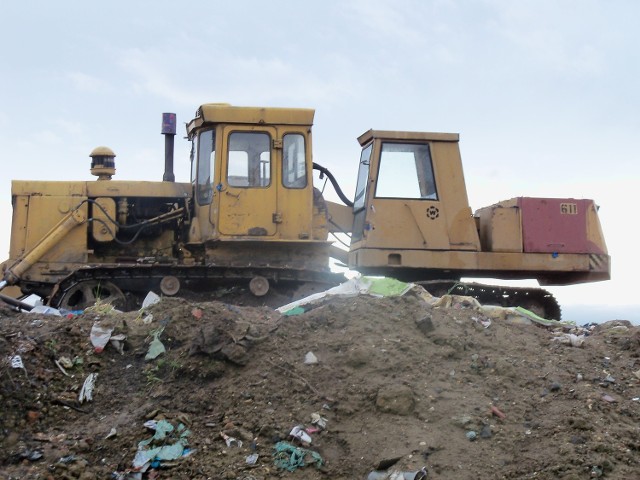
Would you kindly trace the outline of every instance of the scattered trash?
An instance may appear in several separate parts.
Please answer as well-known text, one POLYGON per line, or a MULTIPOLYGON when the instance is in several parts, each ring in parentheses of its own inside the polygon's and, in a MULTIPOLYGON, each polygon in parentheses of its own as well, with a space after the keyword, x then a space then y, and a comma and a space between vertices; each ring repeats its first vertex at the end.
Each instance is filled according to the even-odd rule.
POLYGON ((119 335, 112 335, 109 340, 110 340, 111 345, 122 355, 124 355, 124 340, 126 339, 126 335, 122 334, 117 334, 119 335))
POLYGON ((478 317, 472 316, 471 318, 474 322, 479 324, 483 326, 485 329, 490 327, 492 323, 491 319, 487 318, 478 317))
POLYGON ((165 328, 161 328, 154 332, 153 333, 153 339, 150 344, 147 354, 145 356, 145 360, 152 360, 156 358, 160 355, 166 352, 164 344, 159 340, 159 336, 160 336, 164 329, 165 328))
POLYGON ((317 452, 307 449, 295 446, 284 441, 280 441, 274 445, 274 464, 279 468, 292 472, 299 468, 307 466, 309 464, 315 464, 316 468, 321 468, 324 463, 324 461, 321 456, 317 452), (307 460, 308 456, 311 459, 307 460))
POLYGON ((454 295, 446 294, 434 300, 431 304, 433 307, 440 308, 470 309, 478 310, 482 307, 479 301, 475 298, 471 296, 454 295))
POLYGON ((323 299, 329 296, 337 296, 348 297, 366 294, 379 297, 402 296, 416 286, 411 283, 404 283, 392 278, 378 277, 369 277, 363 276, 361 277, 353 278, 337 286, 322 292, 317 293, 278 308, 277 311, 285 315, 298 315, 305 312, 296 309, 323 299))
POLYGON ((27 449, 19 454, 19 457, 27 460, 31 462, 34 462, 40 460, 44 455, 42 451, 40 450, 29 450, 27 449))
POLYGON ((59 309, 61 316, 68 318, 66 319, 71 319, 75 317, 84 313, 84 310, 71 310, 59 309))
POLYGON ((227 447, 237 446, 235 447, 241 448, 243 444, 243 442, 233 437, 231 437, 227 435, 223 432, 222 433, 221 431, 220 436, 225 440, 227 447))
POLYGON ((551 339, 552 342, 557 342, 563 344, 569 345, 575 347, 582 347, 584 343, 585 339, 585 335, 577 335, 569 333, 565 333, 557 336, 551 339))
POLYGON ((602 396, 602 400, 608 403, 616 403, 617 401, 615 398, 607 394, 606 394, 602 396))
POLYGON ((133 467, 135 471, 144 472, 150 467, 155 468, 172 465, 167 462, 191 455, 195 451, 188 448, 188 442, 187 437, 192 433, 181 422, 176 428, 167 420, 145 422, 145 426, 155 431, 153 437, 138 443, 138 449, 133 461, 133 467))
POLYGON ((156 294, 152 291, 148 292, 148 293, 143 301, 141 309, 145 309, 159 302, 161 298, 156 294))
POLYGON ((308 444, 307 445, 312 443, 312 439, 305 431, 303 426, 299 425, 294 427, 291 431, 289 435, 299 440, 304 444, 308 444))
POLYGON ((250 454, 252 455, 247 456, 245 460, 247 465, 256 465, 258 458, 259 460, 259 455, 256 453, 250 454))
POLYGON ((426 467, 424 467, 418 471, 409 472, 393 471, 389 472, 385 471, 373 471, 368 474, 367 480, 423 480, 427 478, 428 473, 426 467))
POLYGON ((20 355, 16 355, 10 358, 11 367, 15 369, 25 369, 22 359, 20 355))
POLYGON ((85 401, 93 401, 93 390, 95 386, 95 382, 98 376, 98 373, 92 373, 87 376, 84 382, 79 395, 78 400, 81 405, 85 401))
POLYGON ((108 439, 117 436, 117 431, 115 427, 112 427, 110 431, 105 437, 105 439, 108 439))
POLYGON ((305 309, 304 308, 299 306, 286 311, 284 314, 286 316, 295 316, 300 315, 305 313, 305 309))
POLYGON ((64 356, 61 356, 58 360, 59 365, 66 369, 70 369, 74 366, 74 362, 69 358, 64 356))
POLYGON ((414 284, 400 281, 394 278, 385 277, 381 278, 369 277, 362 277, 361 280, 364 285, 368 285, 367 293, 372 296, 383 297, 403 296, 414 287, 414 284))
POLYGON ((552 320, 554 319, 546 319, 522 307, 515 307, 513 311, 530 320, 533 322, 546 327, 574 328, 576 327, 575 322, 552 320))
POLYGON ((475 441, 477 438, 477 434, 476 432, 471 430, 472 431, 467 431, 465 435, 467 439, 471 441, 475 441))
POLYGON ((98 322, 95 322, 92 327, 90 334, 90 340, 93 346, 96 353, 101 353, 109 341, 110 338, 113 331, 113 328, 102 327, 98 322))
MULTIPOLYGON (((60 360, 54 360, 54 363, 63 374, 68 377, 71 377, 71 375, 66 371, 64 366, 62 365, 60 360)), ((73 365, 72 363, 71 366, 73 365)), ((66 367, 69 368, 71 367, 66 367)))
MULTIPOLYGON (((145 427, 152 430, 156 430, 158 422, 155 420, 149 420, 143 423, 144 428, 145 427)), ((158 413, 158 410, 154 410, 152 414, 153 415, 158 413)))
POLYGON ((29 312, 29 313, 34 314, 40 314, 58 316, 62 316, 61 312, 59 310, 52 307, 47 306, 43 305, 35 305, 29 312))
POLYGON ((506 415, 496 407, 492 405, 490 409, 491 413, 501 419, 505 419, 506 417, 506 415))
POLYGON ((327 428, 326 427, 328 420, 320 415, 320 414, 316 412, 311 414, 311 423, 318 426, 318 427, 323 430, 327 428))
POLYGON ((28 375, 22 359, 20 355, 15 355, 11 357, 8 357, 8 360, 12 368, 17 369, 21 369, 24 373, 26 378, 28 379, 28 375))
POLYGON ((203 314, 203 310, 199 308, 194 308, 193 310, 192 308, 191 314, 192 314, 194 318, 198 319, 198 320, 202 318, 203 314))
POLYGON ((314 364, 318 363, 318 359, 313 352, 309 351, 305 356, 304 363, 307 364, 314 364))

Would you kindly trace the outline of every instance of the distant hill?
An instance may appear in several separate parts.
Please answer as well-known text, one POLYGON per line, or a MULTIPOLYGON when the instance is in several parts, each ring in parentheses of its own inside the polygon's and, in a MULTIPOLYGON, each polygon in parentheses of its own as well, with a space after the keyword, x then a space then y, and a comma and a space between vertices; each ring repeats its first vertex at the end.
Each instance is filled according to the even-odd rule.
POLYGON ((587 323, 602 323, 611 320, 627 320, 631 322, 635 325, 640 325, 640 305, 566 305, 562 305, 562 319, 573 321, 580 325, 587 323))

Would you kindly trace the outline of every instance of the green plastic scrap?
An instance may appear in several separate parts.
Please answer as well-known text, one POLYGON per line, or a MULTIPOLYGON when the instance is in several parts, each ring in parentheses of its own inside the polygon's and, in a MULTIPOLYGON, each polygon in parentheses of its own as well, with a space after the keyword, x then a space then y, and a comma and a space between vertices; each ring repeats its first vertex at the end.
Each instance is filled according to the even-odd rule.
POLYGON ((323 465, 324 461, 318 453, 314 451, 295 446, 287 442, 281 441, 275 444, 274 462, 277 467, 292 472, 299 468, 306 466, 305 459, 307 456, 311 456, 316 467, 319 468, 323 465))
POLYGON ((413 285, 391 278, 385 277, 381 278, 365 277, 362 279, 370 283, 369 294, 379 296, 387 297, 396 296, 402 296, 413 287, 413 285))
POLYGON ((300 315, 304 313, 305 313, 305 309, 302 307, 296 307, 284 312, 285 317, 286 316, 293 316, 300 315))
POLYGON ((546 326, 572 327, 576 326, 574 322, 566 321, 562 321, 550 319, 546 319, 522 307, 515 307, 515 311, 520 314, 524 316, 534 322, 546 326))
POLYGON ((139 446, 144 446, 148 445, 153 442, 158 441, 164 440, 166 438, 167 434, 171 433, 174 429, 173 425, 169 422, 165 420, 161 420, 156 423, 154 436, 146 440, 139 442, 139 446))
POLYGON ((154 332, 153 333, 153 339, 150 344, 148 351, 145 357, 145 360, 152 360, 156 358, 160 355, 166 352, 165 345, 158 339, 163 331, 163 327, 154 332))

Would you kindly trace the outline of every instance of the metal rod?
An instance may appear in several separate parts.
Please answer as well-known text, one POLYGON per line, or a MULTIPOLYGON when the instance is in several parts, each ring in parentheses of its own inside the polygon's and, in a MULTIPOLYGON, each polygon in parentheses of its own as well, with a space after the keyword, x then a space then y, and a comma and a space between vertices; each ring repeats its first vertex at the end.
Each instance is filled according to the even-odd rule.
POLYGON ((10 305, 13 306, 17 307, 24 310, 31 311, 33 308, 33 306, 16 299, 2 294, 0 294, 0 300, 1 300, 10 305))

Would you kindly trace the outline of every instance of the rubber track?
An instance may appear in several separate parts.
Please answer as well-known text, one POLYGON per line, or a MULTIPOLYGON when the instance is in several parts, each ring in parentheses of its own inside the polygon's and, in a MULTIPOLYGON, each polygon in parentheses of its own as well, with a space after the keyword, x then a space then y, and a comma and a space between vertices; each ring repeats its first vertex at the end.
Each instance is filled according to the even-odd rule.
POLYGON ((415 282, 423 287, 434 296, 440 296, 447 294, 470 296, 477 299, 482 305, 496 305, 506 307, 523 307, 547 319, 561 320, 561 308, 554 296, 549 292, 541 288, 513 287, 490 285, 472 282, 459 282, 447 280, 435 280, 431 281, 415 282))

